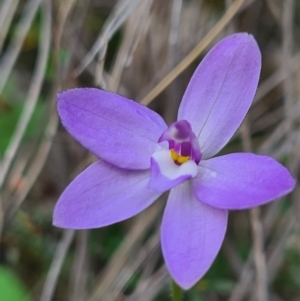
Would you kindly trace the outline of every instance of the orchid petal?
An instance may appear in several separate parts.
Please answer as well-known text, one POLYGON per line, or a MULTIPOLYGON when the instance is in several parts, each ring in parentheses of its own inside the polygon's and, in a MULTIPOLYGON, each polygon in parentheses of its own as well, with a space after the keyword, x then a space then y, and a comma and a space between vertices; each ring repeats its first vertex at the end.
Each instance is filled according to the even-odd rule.
POLYGON ((178 120, 184 119, 191 123, 194 132, 198 137, 201 151, 204 159, 210 158, 218 152, 227 143, 239 126, 244 118, 253 100, 258 83, 261 66, 261 55, 257 44, 252 36, 245 33, 232 35, 220 41, 206 56, 196 70, 188 86, 181 103, 178 114, 178 120))
POLYGON ((98 157, 108 162, 121 168, 130 169, 145 169, 150 167, 150 158, 154 151, 160 148, 158 141, 162 133, 167 127, 164 121, 158 114, 144 106, 126 98, 113 93, 91 88, 82 88, 64 91, 58 95, 58 112, 63 124, 73 137, 92 152, 98 157))
POLYGON ((246 153, 235 153, 207 160, 200 163, 198 175, 193 180, 195 194, 199 200, 207 204, 218 208, 227 209, 246 209, 265 204, 275 199, 283 196, 292 191, 295 185, 295 181, 287 169, 271 157, 246 153))
POLYGON ((198 170, 197 165, 193 160, 189 160, 181 165, 177 165, 172 159, 169 150, 162 150, 154 153, 151 159, 151 176, 150 181, 148 187, 153 190, 160 192, 166 191, 188 179, 189 179, 197 175, 198 170))
POLYGON ((98 161, 90 166, 77 177, 66 189, 61 196, 56 205, 54 212, 54 225, 62 228, 83 229, 97 228, 109 225, 129 218, 137 214, 152 204, 158 198, 160 194, 147 188, 150 176, 150 171, 135 171, 120 169, 103 161, 98 161))
POLYGON ((161 240, 163 253, 167 267, 173 279, 184 289, 189 289, 206 273, 217 255, 221 246, 226 231, 228 211, 222 210, 211 207, 198 201, 193 193, 190 181, 187 181, 171 190, 163 218, 161 230, 161 240))

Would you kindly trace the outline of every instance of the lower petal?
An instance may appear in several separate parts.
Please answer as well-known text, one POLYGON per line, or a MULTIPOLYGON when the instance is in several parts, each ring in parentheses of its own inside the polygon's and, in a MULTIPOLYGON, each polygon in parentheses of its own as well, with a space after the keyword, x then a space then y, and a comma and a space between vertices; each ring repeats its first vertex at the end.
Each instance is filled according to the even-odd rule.
POLYGON ((103 161, 98 161, 90 166, 77 177, 65 190, 58 201, 54 210, 53 224, 58 227, 76 229, 88 229, 106 226, 129 218, 137 214, 152 204, 158 198, 160 194, 147 188, 150 176, 150 171, 133 171, 120 169, 103 161))
POLYGON ((159 192, 163 192, 168 190, 177 185, 193 177, 195 177, 198 171, 197 165, 194 161, 190 160, 180 165, 176 164, 171 157, 171 154, 169 150, 161 150, 154 153, 151 158, 151 176, 149 184, 149 188, 159 192))
POLYGON ((201 161, 198 174, 193 180, 194 186, 194 191, 198 199, 207 204, 218 208, 229 209, 245 209, 261 205, 283 196, 292 191, 295 185, 295 181, 289 171, 282 165, 272 158, 267 156, 257 155, 250 153, 235 153, 218 157, 205 161, 201 161))
POLYGON ((227 225, 228 211, 214 208, 202 203, 196 199, 192 190, 191 182, 188 181, 171 190, 163 218, 161 230, 161 240, 163 253, 167 267, 173 279, 184 289, 188 289, 198 282, 207 271, 213 262, 218 253, 224 238, 227 225))

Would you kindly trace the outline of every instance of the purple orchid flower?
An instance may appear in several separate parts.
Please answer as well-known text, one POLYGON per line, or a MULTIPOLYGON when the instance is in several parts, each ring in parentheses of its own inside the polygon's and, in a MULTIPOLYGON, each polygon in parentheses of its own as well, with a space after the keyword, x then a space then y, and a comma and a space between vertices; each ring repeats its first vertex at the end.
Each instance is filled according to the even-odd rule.
POLYGON ((164 192, 171 188, 161 226, 161 239, 163 255, 168 269, 174 280, 184 289, 189 289, 206 273, 218 253, 225 235, 227 225, 228 209, 245 209, 261 205, 288 194, 295 187, 295 181, 287 169, 271 157, 246 153, 235 153, 212 158, 216 154, 225 146, 242 122, 252 102, 257 88, 261 66, 261 54, 253 37, 245 33, 232 35, 220 41, 206 56, 196 70, 183 97, 178 114, 178 121, 168 127, 164 121, 158 114, 146 107, 119 95, 93 88, 82 88, 65 91, 58 95, 58 112, 64 126, 75 139, 101 159, 87 168, 68 186, 61 196, 54 210, 54 225, 64 228, 85 229, 107 226, 134 216, 149 206, 164 192))

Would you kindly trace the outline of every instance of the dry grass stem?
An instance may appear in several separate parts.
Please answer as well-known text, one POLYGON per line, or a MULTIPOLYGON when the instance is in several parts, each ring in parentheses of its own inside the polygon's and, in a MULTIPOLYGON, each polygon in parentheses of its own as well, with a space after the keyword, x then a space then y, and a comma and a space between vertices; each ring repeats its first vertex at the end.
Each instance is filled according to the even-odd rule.
POLYGON ((22 18, 20 20, 16 29, 13 41, 10 43, 10 47, 7 49, 0 62, 0 93, 1 93, 6 83, 14 65, 17 59, 21 49, 21 47, 33 21, 35 15, 40 5, 42 0, 30 0, 26 5, 23 12, 22 18))
POLYGON ((48 273, 46 281, 44 285, 40 300, 41 301, 48 301, 52 300, 52 299, 57 282, 60 271, 70 245, 73 239, 75 232, 74 230, 66 230, 63 232, 63 236, 60 242, 57 247, 56 251, 54 255, 52 263, 48 273))
POLYGON ((51 7, 50 2, 43 11, 43 26, 41 26, 40 38, 39 51, 38 57, 36 62, 36 66, 29 89, 25 105, 21 116, 15 130, 14 134, 6 151, 3 159, 1 164, 0 181, 0 188, 1 188, 5 179, 7 173, 13 160, 23 137, 28 124, 31 118, 35 108, 42 85, 44 78, 47 63, 49 55, 51 36, 51 7))
POLYGON ((82 61, 81 63, 75 71, 78 76, 94 58, 98 54, 102 59, 105 55, 107 43, 120 27, 127 19, 130 15, 143 0, 121 0, 115 7, 113 12, 111 14, 103 28, 103 31, 99 35, 93 46, 89 52, 82 61))
POLYGON ((208 33, 198 44, 178 65, 166 76, 161 80, 159 84, 155 87, 145 96, 141 99, 140 103, 144 105, 149 105, 150 102, 156 97, 176 78, 201 54, 224 28, 232 19, 241 7, 246 0, 236 0, 220 19, 212 29, 208 33))
POLYGON ((3 44, 8 33, 8 31, 11 25, 13 17, 16 11, 19 1, 20 0, 10 1, 12 0, 7 0, 2 2, 2 6, 0 8, 0 53, 2 52, 3 44))

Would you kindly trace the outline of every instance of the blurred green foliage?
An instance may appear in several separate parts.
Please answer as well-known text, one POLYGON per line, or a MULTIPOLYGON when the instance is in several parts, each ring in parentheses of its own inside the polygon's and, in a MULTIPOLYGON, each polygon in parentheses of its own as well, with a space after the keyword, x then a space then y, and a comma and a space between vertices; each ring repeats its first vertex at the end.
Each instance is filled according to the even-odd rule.
POLYGON ((28 293, 25 288, 21 281, 8 269, 0 265, 0 295, 1 301, 28 301, 33 300, 29 297, 28 293))
MULTIPOLYGON (((14 85, 10 83, 10 87, 4 91, 3 95, 0 99, 0 127, 1 131, 0 148, 0 159, 4 154, 6 149, 9 144, 14 133, 16 129, 16 126, 23 111, 24 105, 24 101, 20 101, 14 97, 12 91, 14 85), (15 101, 10 101, 12 99, 15 101)), ((40 128, 40 124, 42 121, 42 117, 45 112, 45 106, 42 101, 38 101, 25 133, 23 142, 29 141, 32 138, 39 132, 40 128)))

